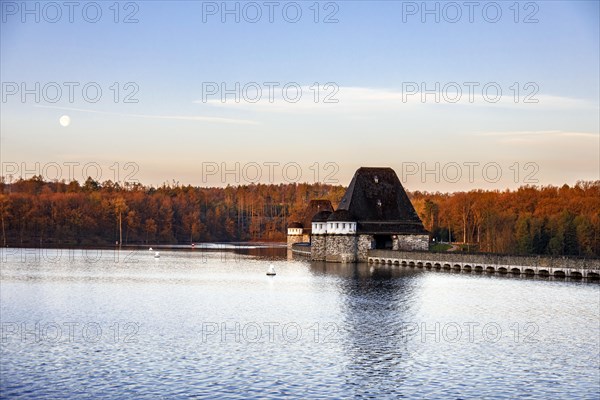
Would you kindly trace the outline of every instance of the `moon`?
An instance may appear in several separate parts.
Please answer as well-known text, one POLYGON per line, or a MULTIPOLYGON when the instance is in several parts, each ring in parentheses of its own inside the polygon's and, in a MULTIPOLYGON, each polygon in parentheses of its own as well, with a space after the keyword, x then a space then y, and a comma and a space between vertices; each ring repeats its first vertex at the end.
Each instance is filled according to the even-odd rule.
POLYGON ((64 115, 60 117, 59 121, 60 125, 64 127, 68 127, 69 126, 71 122, 71 118, 67 115, 64 115))

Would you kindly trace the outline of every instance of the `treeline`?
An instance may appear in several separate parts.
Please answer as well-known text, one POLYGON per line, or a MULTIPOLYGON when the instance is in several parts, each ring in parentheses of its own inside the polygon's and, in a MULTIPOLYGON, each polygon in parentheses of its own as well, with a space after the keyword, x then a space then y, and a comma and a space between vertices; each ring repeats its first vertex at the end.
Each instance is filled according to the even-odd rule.
POLYGON ((465 243, 468 250, 494 253, 600 256, 600 181, 591 182, 585 181, 572 186, 565 185, 561 187, 549 186, 538 187, 526 186, 513 191, 487 191, 479 190, 449 194, 413 192, 411 199, 424 224, 437 241, 448 241, 465 243))
MULTIPOLYGON (((11 183, 0 182, 0 220, 3 246, 85 245, 136 244, 184 244, 213 241, 284 241, 288 222, 299 219, 310 199, 325 198, 337 205, 345 191, 345 187, 320 184, 243 185, 220 188, 205 188, 166 184, 157 188, 134 184, 123 185, 109 181, 99 183, 90 178, 85 182, 44 182, 40 176, 11 183)), ((574 186, 523 187, 513 191, 473 191, 448 194, 442 193, 412 192, 409 196, 426 227, 437 241, 463 242, 468 250, 502 253, 600 256, 600 181, 592 182, 579 182, 574 186)))
POLYGON ((189 244, 194 242, 259 240, 264 241, 284 241, 288 221, 299 218, 309 200, 313 198, 326 198, 337 204, 343 195, 344 187, 316 184, 292 184, 266 185, 262 184, 221 188, 204 188, 166 184, 157 188, 134 184, 122 185, 111 181, 97 182, 89 178, 82 184, 76 182, 45 182, 37 176, 27 180, 20 180, 10 184, 0 182, 0 219, 3 245, 57 245, 61 244, 102 245, 114 244, 119 241, 123 244, 189 244))

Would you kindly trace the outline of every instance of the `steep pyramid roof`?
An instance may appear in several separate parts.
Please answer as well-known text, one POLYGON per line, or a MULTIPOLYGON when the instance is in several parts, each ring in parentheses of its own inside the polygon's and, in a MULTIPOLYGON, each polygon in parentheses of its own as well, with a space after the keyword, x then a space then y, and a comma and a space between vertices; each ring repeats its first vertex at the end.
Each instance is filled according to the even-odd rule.
POLYGON ((356 172, 348 188, 339 205, 337 210, 346 210, 358 221, 357 232, 369 234, 428 234, 417 214, 395 172, 390 168, 381 168, 361 167, 356 172))

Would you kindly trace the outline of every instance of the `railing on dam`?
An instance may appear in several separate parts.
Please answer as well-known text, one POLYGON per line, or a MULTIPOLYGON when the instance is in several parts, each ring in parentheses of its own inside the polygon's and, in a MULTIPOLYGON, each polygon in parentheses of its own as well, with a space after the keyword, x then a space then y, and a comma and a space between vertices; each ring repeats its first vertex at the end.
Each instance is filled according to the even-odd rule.
POLYGON ((368 263, 386 264, 429 269, 438 269, 472 272, 493 272, 532 275, 546 275, 596 279, 600 278, 600 259, 565 257, 535 256, 524 256, 489 254, 469 254, 448 252, 440 253, 421 251, 369 250, 368 255, 368 263))

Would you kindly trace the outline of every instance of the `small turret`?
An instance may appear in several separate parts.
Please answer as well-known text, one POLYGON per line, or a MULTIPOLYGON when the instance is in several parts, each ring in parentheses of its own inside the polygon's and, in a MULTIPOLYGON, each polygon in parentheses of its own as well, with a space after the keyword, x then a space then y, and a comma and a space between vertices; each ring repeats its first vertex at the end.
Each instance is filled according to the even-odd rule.
POLYGON ((321 211, 316 214, 312 219, 312 235, 318 235, 327 234, 327 220, 332 213, 331 211, 325 210, 326 211, 321 211))
POLYGON ((287 232, 288 235, 302 235, 303 233, 303 225, 298 222, 293 222, 288 225, 287 232))
POLYGON ((304 236, 304 232, 303 225, 298 222, 292 222, 288 225, 287 232, 287 246, 290 250, 293 244, 303 242, 304 236))

